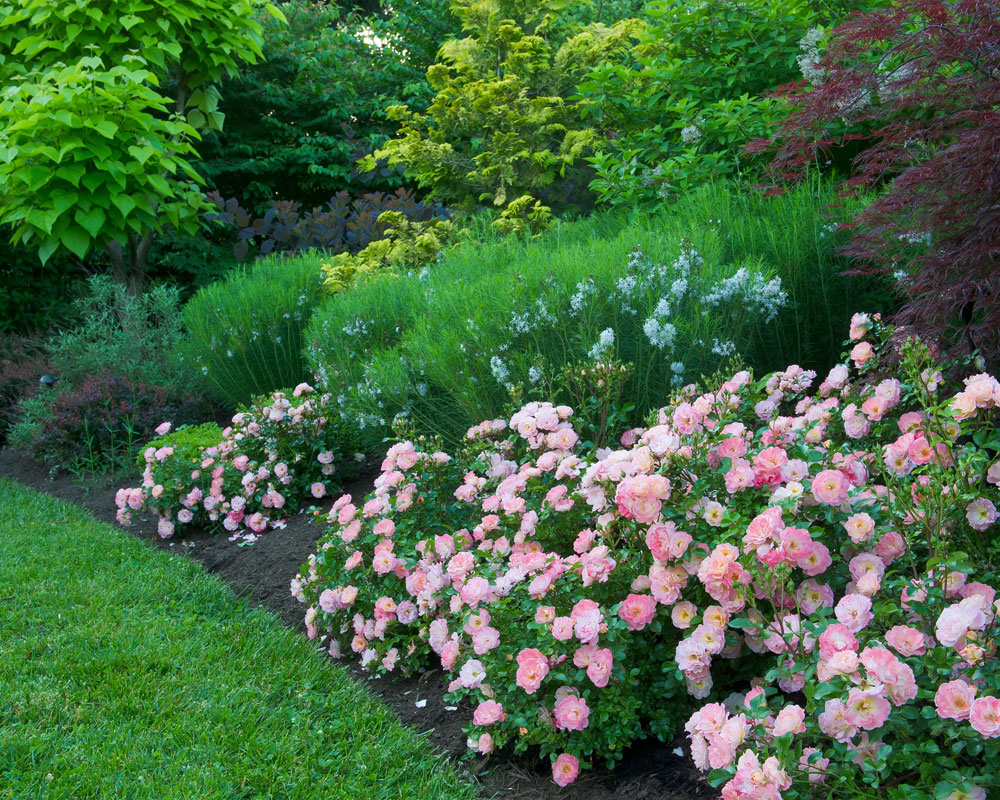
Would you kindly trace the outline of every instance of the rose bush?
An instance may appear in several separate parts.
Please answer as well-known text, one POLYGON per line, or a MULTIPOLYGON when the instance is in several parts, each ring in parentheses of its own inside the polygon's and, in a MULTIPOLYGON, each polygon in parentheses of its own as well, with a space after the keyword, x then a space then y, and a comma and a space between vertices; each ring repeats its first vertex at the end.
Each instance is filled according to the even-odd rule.
POLYGON ((331 656, 352 649, 377 674, 439 662, 451 676, 450 697, 469 701, 469 747, 484 754, 509 743, 517 752, 532 746, 553 761, 553 779, 562 786, 598 759, 613 764, 629 741, 650 734, 669 740, 685 717, 695 760, 730 799, 809 796, 811 791, 916 797, 978 796, 998 783, 994 578, 1000 442, 995 423, 1000 386, 990 375, 972 375, 958 392, 924 345, 909 341, 900 364, 893 361, 895 345, 877 317, 854 316, 851 355, 811 392, 816 375, 795 366, 756 381, 744 370, 701 391, 686 386, 640 428, 626 431, 617 450, 595 449, 569 408, 531 402, 507 420, 489 420, 469 430, 463 449, 450 456, 427 438, 404 439, 389 449, 373 493, 356 505, 348 495, 337 499, 329 515, 331 528, 291 586, 305 604, 308 635, 328 637, 331 656), (750 692, 699 708, 697 702, 755 680, 750 692))
POLYGON ((116 496, 117 518, 122 525, 129 525, 133 511, 150 511, 157 515, 159 536, 170 537, 178 524, 224 529, 247 542, 253 542, 263 530, 282 526, 288 514, 297 511, 303 502, 314 502, 324 497, 352 471, 350 439, 331 410, 331 397, 303 383, 296 386, 290 397, 280 391, 254 402, 248 410, 237 413, 215 442, 178 441, 178 433, 170 434, 171 423, 164 423, 156 429, 161 436, 143 451, 143 481, 140 487, 120 489, 116 496))

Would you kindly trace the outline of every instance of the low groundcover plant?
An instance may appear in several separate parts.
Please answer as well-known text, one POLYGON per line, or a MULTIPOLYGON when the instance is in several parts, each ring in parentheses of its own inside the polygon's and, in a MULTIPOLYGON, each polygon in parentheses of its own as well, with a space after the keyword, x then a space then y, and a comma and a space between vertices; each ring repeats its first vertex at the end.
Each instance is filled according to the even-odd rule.
POLYGON ((330 395, 317 395, 312 387, 305 383, 297 385, 290 395, 280 391, 259 400, 233 417, 232 423, 213 441, 198 442, 198 437, 185 436, 186 428, 171 434, 169 421, 156 428, 161 437, 145 449, 143 480, 141 487, 120 489, 116 496, 117 520, 129 526, 133 511, 143 510, 156 513, 160 537, 172 537, 178 524, 222 529, 251 544, 265 529, 282 527, 288 514, 297 512, 302 501, 316 502, 351 473, 354 461, 344 457, 349 452, 348 439, 332 409, 330 395))
POLYGON ((1000 681, 994 636, 1000 434, 995 430, 1000 383, 985 373, 957 380, 915 339, 901 345, 879 318, 860 314, 852 320, 850 356, 815 387, 816 375, 795 366, 757 380, 745 370, 703 389, 685 386, 641 428, 625 431, 618 449, 594 448, 569 407, 531 402, 507 419, 489 420, 469 430, 462 449, 448 455, 430 439, 407 437, 389 449, 373 492, 359 504, 342 495, 329 512, 330 529, 291 586, 305 606, 307 633, 324 639, 335 658, 349 647, 377 675, 439 662, 450 676, 449 698, 471 702, 468 739, 473 751, 533 748, 552 761, 554 781, 564 786, 599 759, 612 765, 631 740, 650 734, 668 741, 685 721, 694 760, 726 798, 862 797, 981 798, 1000 785, 1000 681))

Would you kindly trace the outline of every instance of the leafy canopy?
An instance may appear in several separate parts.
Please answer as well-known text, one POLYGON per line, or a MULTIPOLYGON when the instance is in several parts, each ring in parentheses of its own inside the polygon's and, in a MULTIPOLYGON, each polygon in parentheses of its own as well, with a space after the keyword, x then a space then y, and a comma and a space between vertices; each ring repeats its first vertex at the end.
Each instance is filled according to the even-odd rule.
POLYGON ((0 121, 0 222, 12 224, 14 240, 36 247, 43 262, 62 248, 82 258, 91 248, 108 246, 129 247, 129 285, 140 287, 150 237, 166 223, 178 229, 193 225, 204 204, 196 187, 200 179, 191 164, 200 130, 221 128, 223 120, 213 83, 235 70, 240 59, 252 61, 260 56, 261 27, 253 12, 261 7, 280 17, 282 12, 265 0, 125 0, 112 6, 88 0, 53 3, 43 0, 0 1, 0 121), (162 88, 169 79, 177 89, 169 98, 162 88))
POLYGON ((565 205, 578 202, 585 193, 583 156, 589 151, 598 135, 584 120, 584 102, 571 100, 577 81, 599 61, 625 54, 640 23, 630 18, 605 23, 597 20, 591 3, 571 3, 566 0, 453 0, 451 10, 460 19, 465 37, 444 42, 437 63, 430 67, 426 76, 436 94, 425 114, 403 105, 388 108, 389 117, 401 124, 397 135, 362 163, 372 169, 381 157, 391 165, 404 164, 407 174, 434 197, 468 208, 485 201, 501 206, 523 194, 533 194, 548 202, 565 205))

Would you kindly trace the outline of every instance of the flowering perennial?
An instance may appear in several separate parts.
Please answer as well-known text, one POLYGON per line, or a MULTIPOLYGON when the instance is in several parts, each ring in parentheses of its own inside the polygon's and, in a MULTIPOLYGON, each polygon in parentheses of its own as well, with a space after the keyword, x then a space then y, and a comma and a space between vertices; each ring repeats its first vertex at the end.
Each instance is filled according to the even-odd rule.
POLYGON ((156 428, 161 437, 144 451, 145 468, 141 487, 119 489, 116 496, 117 520, 127 527, 135 510, 152 511, 158 518, 158 532, 164 539, 173 535, 177 526, 193 524, 208 528, 220 527, 236 537, 252 543, 263 530, 282 526, 289 512, 294 513, 303 501, 315 502, 326 496, 351 467, 344 457, 346 442, 336 414, 327 411, 332 405, 330 395, 317 395, 308 384, 299 384, 290 395, 278 391, 235 416, 216 445, 179 449, 169 436, 170 422, 156 428))
POLYGON ((812 797, 815 792, 877 791, 890 797, 984 798, 1000 784, 1000 671, 996 655, 996 563, 1000 437, 995 426, 1000 384, 988 374, 968 377, 958 393, 922 344, 910 342, 898 376, 885 373, 888 334, 877 317, 854 316, 851 356, 816 385, 816 374, 794 366, 756 381, 744 371, 703 391, 687 386, 638 428, 625 433, 618 448, 595 450, 583 440, 570 407, 531 402, 507 420, 489 420, 469 430, 464 447, 453 456, 422 440, 403 440, 389 449, 373 493, 358 503, 343 495, 329 511, 330 529, 290 588, 306 606, 305 627, 338 657, 349 647, 377 675, 438 662, 450 676, 450 698, 469 703, 468 743, 481 754, 510 743, 517 752, 533 745, 552 762, 554 781, 563 787, 597 760, 613 764, 629 741, 650 733, 666 740, 683 724, 694 760, 729 799, 812 797))

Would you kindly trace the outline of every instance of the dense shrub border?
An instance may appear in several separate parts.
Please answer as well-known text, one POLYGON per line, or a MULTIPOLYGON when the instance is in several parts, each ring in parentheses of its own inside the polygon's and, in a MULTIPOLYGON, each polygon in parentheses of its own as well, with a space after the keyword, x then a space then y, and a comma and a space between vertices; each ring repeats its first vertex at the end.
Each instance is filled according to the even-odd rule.
POLYGON ((288 514, 296 512, 302 502, 321 499, 353 471, 349 437, 332 412, 330 395, 319 395, 307 384, 300 384, 289 395, 279 391, 233 416, 232 425, 221 431, 211 425, 169 433, 172 425, 165 421, 156 430, 162 436, 145 448, 142 486, 122 489, 116 494, 117 520, 129 526, 133 511, 148 510, 159 516, 158 533, 165 538, 172 536, 177 525, 197 525, 211 529, 223 529, 250 544, 266 529, 282 527, 288 514))
POLYGON ((329 512, 330 530, 291 587, 305 604, 308 635, 328 634, 333 657, 348 645, 375 674, 411 669, 434 656, 451 675, 451 696, 473 701, 469 746, 483 753, 508 743, 553 758, 553 778, 563 786, 598 758, 613 763, 630 740, 651 733, 666 739, 703 698, 762 676, 750 693, 699 709, 688 721, 696 761, 729 798, 806 797, 815 788, 862 797, 980 797, 1000 783, 1000 726, 994 622, 996 543, 985 534, 997 520, 1000 439, 994 426, 1000 383, 983 373, 966 379, 964 390, 949 396, 941 368, 920 343, 907 343, 900 378, 884 376, 892 348, 878 320, 856 314, 851 354, 809 395, 815 374, 794 366, 756 381, 745 371, 702 392, 688 386, 641 428, 626 432, 621 449, 592 452, 574 427, 572 409, 538 402, 469 430, 466 445, 452 457, 430 440, 403 440, 389 449, 374 491, 360 507, 341 496, 329 512))

